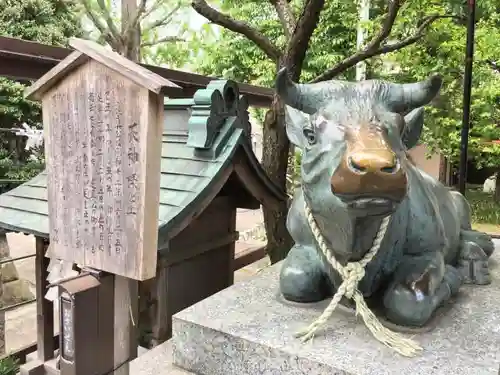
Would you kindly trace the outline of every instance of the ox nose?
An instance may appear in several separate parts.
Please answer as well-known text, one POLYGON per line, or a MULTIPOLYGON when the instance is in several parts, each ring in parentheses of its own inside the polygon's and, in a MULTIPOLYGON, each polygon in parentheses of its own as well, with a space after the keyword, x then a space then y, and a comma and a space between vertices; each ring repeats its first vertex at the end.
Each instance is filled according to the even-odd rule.
POLYGON ((377 197, 384 198, 394 201, 399 201, 403 199, 406 194, 407 184, 407 178, 397 156, 390 150, 385 149, 363 150, 357 150, 347 151, 340 164, 331 177, 331 182, 332 192, 340 197, 342 196, 348 199, 355 199, 359 197, 377 197))
POLYGON ((396 173, 399 169, 399 163, 394 153, 390 152, 380 152, 376 153, 362 152, 358 152, 347 156, 347 163, 352 172, 358 174, 372 173, 391 174, 396 173))

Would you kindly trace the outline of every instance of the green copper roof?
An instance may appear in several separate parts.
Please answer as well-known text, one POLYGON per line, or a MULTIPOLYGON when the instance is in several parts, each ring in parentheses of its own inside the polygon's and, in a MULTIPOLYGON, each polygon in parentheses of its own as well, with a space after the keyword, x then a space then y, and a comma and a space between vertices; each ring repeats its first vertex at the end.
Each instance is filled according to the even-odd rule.
MULTIPOLYGON (((251 149, 249 138, 250 126, 245 99, 239 95, 236 83, 229 81, 213 81, 204 89, 197 92, 193 99, 180 99, 169 101, 165 104, 165 123, 163 135, 160 189, 160 203, 158 221, 159 229, 167 231, 188 215, 192 215, 199 201, 207 198, 214 194, 213 184, 219 183, 223 175, 227 177, 226 169, 232 165, 234 155, 240 150, 257 179, 275 200, 286 199, 282 192, 267 178, 251 149)), ((28 182, 0 196, 0 228, 48 237, 47 174, 43 172, 28 182)))

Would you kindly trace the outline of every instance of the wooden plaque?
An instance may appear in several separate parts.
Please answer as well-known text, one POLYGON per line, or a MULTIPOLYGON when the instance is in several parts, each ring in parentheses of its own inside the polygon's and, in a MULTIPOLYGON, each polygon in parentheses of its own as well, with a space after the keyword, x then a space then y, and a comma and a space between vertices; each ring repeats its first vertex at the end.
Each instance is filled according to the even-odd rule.
POLYGON ((51 246, 55 257, 137 280, 145 280, 155 276, 156 270, 161 142, 163 119, 163 95, 152 92, 94 60, 89 59, 72 71, 59 83, 45 93, 42 98, 45 135, 45 147, 48 176, 48 197, 51 246))

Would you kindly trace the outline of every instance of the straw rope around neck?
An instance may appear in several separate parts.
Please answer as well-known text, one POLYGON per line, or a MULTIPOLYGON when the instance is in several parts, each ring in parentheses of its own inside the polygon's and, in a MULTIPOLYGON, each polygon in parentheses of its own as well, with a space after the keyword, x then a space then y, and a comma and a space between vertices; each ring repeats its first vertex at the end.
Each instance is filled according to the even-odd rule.
POLYGON ((307 220, 316 241, 319 247, 329 263, 340 275, 343 281, 329 304, 320 317, 303 330, 297 333, 296 337, 302 337, 302 341, 307 341, 313 338, 317 330, 326 323, 333 313, 337 306, 343 296, 354 300, 356 308, 356 315, 361 315, 363 321, 374 337, 385 345, 391 348, 402 355, 408 357, 413 357, 422 351, 422 347, 413 340, 406 338, 382 325, 375 315, 368 307, 361 292, 358 289, 358 284, 365 275, 365 267, 376 255, 380 247, 389 223, 390 216, 384 218, 379 229, 371 248, 359 262, 349 262, 344 266, 335 259, 333 252, 328 246, 319 228, 307 203, 304 198, 304 203, 307 220))

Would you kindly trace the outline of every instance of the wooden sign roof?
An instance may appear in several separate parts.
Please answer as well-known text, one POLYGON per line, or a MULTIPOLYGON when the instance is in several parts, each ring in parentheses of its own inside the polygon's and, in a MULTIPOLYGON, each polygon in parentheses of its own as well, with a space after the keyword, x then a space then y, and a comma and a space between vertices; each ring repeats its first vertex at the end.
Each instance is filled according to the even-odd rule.
POLYGON ((75 50, 61 62, 49 71, 25 91, 25 98, 32 100, 40 100, 46 92, 75 69, 90 59, 92 59, 140 86, 145 88, 157 94, 161 92, 164 88, 169 88, 170 90, 181 91, 181 87, 172 82, 118 54, 94 42, 76 38, 71 38, 70 44, 75 50))

